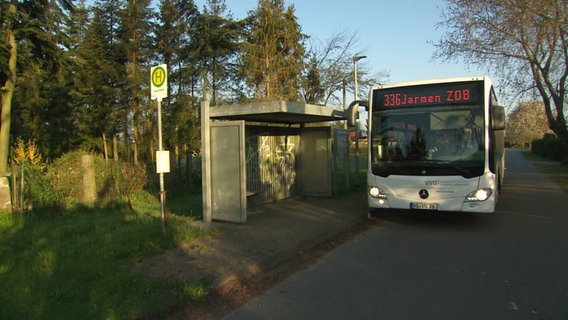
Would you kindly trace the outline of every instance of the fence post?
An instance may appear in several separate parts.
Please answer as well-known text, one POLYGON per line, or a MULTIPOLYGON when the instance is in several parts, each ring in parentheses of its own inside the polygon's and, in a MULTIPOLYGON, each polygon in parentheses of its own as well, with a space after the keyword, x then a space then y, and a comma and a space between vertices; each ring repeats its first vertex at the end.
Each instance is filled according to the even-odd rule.
POLYGON ((82 199, 85 204, 92 205, 95 203, 97 197, 96 194, 95 167, 94 169, 94 157, 91 155, 81 155, 82 175, 82 199))

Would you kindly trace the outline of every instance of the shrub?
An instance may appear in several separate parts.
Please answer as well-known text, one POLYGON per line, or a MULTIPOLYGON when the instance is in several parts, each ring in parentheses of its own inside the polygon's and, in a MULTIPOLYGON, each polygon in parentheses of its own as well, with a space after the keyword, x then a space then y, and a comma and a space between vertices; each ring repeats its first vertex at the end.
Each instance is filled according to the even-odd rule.
POLYGON ((532 143, 531 151, 536 154, 540 155, 540 156, 556 160, 562 160, 563 154, 564 154, 563 147, 558 139, 555 134, 549 133, 545 133, 542 139, 534 140, 532 143))
POLYGON ((37 168, 42 169, 44 166, 41 155, 34 141, 30 140, 26 143, 20 138, 16 138, 16 144, 14 150, 14 161, 17 165, 21 165, 25 163, 28 163, 37 168))
POLYGON ((64 209, 78 205, 84 205, 102 207, 129 204, 131 196, 137 193, 147 186, 148 180, 148 175, 145 165, 134 165, 130 163, 111 160, 107 161, 101 155, 86 151, 79 150, 65 154, 50 164, 40 163, 32 164, 30 160, 37 159, 35 149, 26 149, 24 144, 20 141, 17 153, 14 157, 13 171, 15 176, 14 195, 14 210, 44 210, 60 212, 64 209), (90 196, 83 195, 84 186, 83 182, 84 174, 82 155, 91 155, 93 159, 94 189, 89 190, 90 196), (35 156, 30 158, 29 155, 35 156))
POLYGON ((126 163, 121 163, 113 161, 105 161, 102 156, 84 151, 73 151, 62 156, 49 166, 47 172, 47 176, 51 183, 51 187, 57 195, 60 203, 72 203, 81 202, 82 196, 82 182, 83 178, 82 161, 81 157, 84 155, 91 155, 94 159, 94 169, 97 199, 97 203, 101 203, 118 200, 121 201, 121 196, 127 196, 140 190, 143 188, 147 180, 144 166, 136 166, 126 163), (120 167, 120 171, 116 169, 117 165, 120 167))
POLYGON ((132 164, 126 163, 121 164, 122 172, 122 191, 127 195, 131 195, 141 190, 146 184, 148 180, 147 171, 144 165, 140 165, 136 166, 132 164))
MULTIPOLYGON (((81 197, 81 188, 83 176, 81 166, 81 157, 90 153, 83 151, 74 151, 66 154, 55 160, 48 168, 48 174, 53 190, 57 193, 61 200, 69 198, 79 200, 81 197)), ((99 157, 95 156, 95 177, 97 184, 97 189, 107 187, 106 179, 109 174, 106 170, 101 168, 101 163, 99 157)), ((100 195, 99 189, 96 193, 100 195)))
POLYGON ((33 165, 24 161, 19 164, 15 164, 12 170, 17 182, 14 187, 15 204, 14 202, 12 207, 16 210, 22 210, 27 211, 35 208, 50 207, 54 207, 58 205, 57 195, 51 187, 50 183, 45 174, 45 170, 42 164, 33 165))

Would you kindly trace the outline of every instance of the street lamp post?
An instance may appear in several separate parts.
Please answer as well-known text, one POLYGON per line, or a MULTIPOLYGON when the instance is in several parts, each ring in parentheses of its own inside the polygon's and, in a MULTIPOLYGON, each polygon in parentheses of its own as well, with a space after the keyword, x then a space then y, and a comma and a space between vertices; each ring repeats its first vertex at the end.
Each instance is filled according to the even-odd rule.
POLYGON ((367 56, 361 55, 363 56, 357 55, 352 58, 353 59, 354 67, 354 93, 355 99, 353 100, 358 100, 358 61, 361 59, 367 58, 367 56))
MULTIPOLYGON (((359 131, 358 122, 356 122, 355 127, 355 159, 356 157, 355 169, 356 173, 355 178, 355 184, 358 188, 359 184, 359 131)), ((358 101, 358 61, 367 57, 363 55, 357 55, 352 58, 354 65, 354 101, 358 101)), ((358 115, 358 109, 357 112, 358 115)))

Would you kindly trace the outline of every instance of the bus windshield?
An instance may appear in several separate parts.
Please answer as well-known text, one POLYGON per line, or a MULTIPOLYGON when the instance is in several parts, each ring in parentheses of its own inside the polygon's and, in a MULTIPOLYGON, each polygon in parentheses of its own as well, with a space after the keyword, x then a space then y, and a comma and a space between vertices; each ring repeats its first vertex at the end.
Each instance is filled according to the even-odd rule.
POLYGON ((483 105, 470 105, 437 106, 385 109, 373 112, 369 139, 371 151, 371 166, 373 174, 384 177, 391 175, 459 175, 469 178, 482 175, 484 168, 484 122, 483 105))

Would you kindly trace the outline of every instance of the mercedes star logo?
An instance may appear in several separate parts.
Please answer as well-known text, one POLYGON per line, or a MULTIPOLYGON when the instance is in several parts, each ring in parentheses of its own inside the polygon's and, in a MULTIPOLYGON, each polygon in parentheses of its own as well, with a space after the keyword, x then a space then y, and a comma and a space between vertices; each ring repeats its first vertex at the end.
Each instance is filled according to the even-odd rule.
POLYGON ((419 195, 421 199, 427 199, 429 196, 429 194, 427 190, 426 189, 422 189, 419 191, 419 195))

